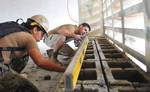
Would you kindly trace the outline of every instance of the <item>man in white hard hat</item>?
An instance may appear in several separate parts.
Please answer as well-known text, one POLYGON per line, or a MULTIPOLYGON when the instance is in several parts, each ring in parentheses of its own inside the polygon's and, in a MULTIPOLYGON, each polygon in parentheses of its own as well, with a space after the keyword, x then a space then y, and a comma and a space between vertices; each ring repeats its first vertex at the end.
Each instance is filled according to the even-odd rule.
POLYGON ((59 65, 54 63, 55 61, 51 59, 47 59, 43 57, 39 50, 36 42, 40 41, 42 39, 43 35, 47 34, 48 27, 49 23, 45 16, 41 15, 35 15, 30 18, 28 18, 26 22, 22 23, 21 25, 16 22, 9 22, 1 23, 0 26, 0 92, 38 92, 37 88, 34 86, 28 81, 20 76, 18 73, 20 73, 27 63, 28 57, 29 56, 30 56, 36 65, 42 68, 47 70, 51 70, 59 72, 64 72, 65 70, 65 68, 59 65))

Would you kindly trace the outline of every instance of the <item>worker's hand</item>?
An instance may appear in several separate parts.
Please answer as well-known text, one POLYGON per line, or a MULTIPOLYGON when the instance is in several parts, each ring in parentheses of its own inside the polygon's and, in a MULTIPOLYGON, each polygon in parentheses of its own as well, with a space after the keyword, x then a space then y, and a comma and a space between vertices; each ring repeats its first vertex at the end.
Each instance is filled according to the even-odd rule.
POLYGON ((79 47, 82 41, 82 39, 84 39, 86 37, 87 33, 85 32, 80 35, 76 35, 76 38, 74 40, 75 46, 78 47, 79 47))
POLYGON ((88 32, 83 32, 81 35, 81 39, 84 39, 86 37, 87 33, 88 32))
POLYGON ((76 47, 79 47, 81 43, 81 39, 74 39, 74 43, 76 47))

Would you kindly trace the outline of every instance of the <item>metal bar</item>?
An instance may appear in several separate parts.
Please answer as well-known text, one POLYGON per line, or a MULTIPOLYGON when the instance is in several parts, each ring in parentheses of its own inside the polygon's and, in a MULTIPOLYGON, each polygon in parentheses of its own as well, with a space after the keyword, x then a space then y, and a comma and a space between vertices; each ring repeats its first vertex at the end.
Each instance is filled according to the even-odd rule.
POLYGON ((144 11, 143 7, 143 3, 138 3, 140 4, 137 4, 133 6, 126 9, 124 9, 124 11, 122 6, 122 11, 117 12, 118 13, 116 13, 111 16, 106 17, 105 19, 109 19, 113 16, 118 17, 119 15, 120 17, 122 12, 123 11, 124 12, 124 16, 127 16, 128 15, 137 13, 142 12, 144 11))
POLYGON ((122 36, 122 41, 123 47, 121 48, 124 48, 125 42, 125 31, 127 30, 124 30, 124 17, 123 4, 123 0, 120 1, 121 11, 121 22, 122 30, 121 28, 122 36))
POLYGON ((146 63, 148 72, 150 75, 150 0, 143 0, 145 11, 145 20, 146 34, 146 39, 145 37, 146 41, 145 39, 146 43, 146 53, 145 58, 146 56, 146 63))
POLYGON ((64 77, 65 81, 65 92, 72 92, 76 85, 80 70, 81 70, 81 68, 85 54, 89 40, 88 41, 88 37, 86 37, 83 41, 83 42, 76 53, 68 67, 65 72, 64 75, 65 79, 64 77))
POLYGON ((145 64, 146 62, 145 63, 145 59, 144 55, 143 55, 132 49, 126 46, 121 43, 120 43, 117 41, 106 35, 106 37, 110 39, 116 44, 121 47, 125 46, 124 47, 124 51, 129 53, 140 61, 145 64))
POLYGON ((144 8, 143 10, 143 3, 141 3, 143 2, 139 3, 124 10, 124 16, 127 16, 133 14, 140 13, 138 12, 143 12, 144 8))
POLYGON ((112 29, 110 30, 115 29, 112 31, 116 31, 120 33, 121 33, 125 31, 125 35, 126 34, 140 38, 144 38, 143 39, 145 38, 145 34, 146 32, 142 29, 136 29, 128 28, 124 28, 124 31, 122 31, 122 28, 116 28, 118 27, 113 28, 111 27, 105 26, 105 29, 112 29))

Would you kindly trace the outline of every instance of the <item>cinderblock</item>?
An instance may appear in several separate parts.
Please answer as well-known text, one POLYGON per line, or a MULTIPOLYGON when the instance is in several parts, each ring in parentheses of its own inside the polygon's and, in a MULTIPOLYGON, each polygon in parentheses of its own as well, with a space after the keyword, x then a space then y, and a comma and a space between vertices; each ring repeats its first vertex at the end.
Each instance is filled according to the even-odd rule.
POLYGON ((91 84, 88 85, 78 84, 75 89, 74 92, 108 92, 106 86, 94 85, 89 85, 91 84))

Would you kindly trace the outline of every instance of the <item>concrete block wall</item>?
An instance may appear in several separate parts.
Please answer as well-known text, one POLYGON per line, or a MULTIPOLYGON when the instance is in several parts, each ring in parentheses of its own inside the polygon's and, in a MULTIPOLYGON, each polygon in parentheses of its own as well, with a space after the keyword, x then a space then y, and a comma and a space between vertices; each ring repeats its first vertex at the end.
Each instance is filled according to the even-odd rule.
POLYGON ((107 90, 107 86, 106 86, 104 77, 103 75, 101 66, 99 61, 100 61, 98 57, 98 54, 97 53, 95 44, 93 40, 90 40, 90 41, 88 45, 88 49, 87 47, 86 53, 82 66, 78 79, 76 88, 75 88, 74 92, 108 92, 107 90))
POLYGON ((143 71, 133 63, 134 62, 130 59, 121 51, 111 43, 105 39, 103 37, 102 39, 103 43, 94 39, 89 41, 88 45, 84 59, 78 79, 77 84, 73 92, 150 92, 149 90, 150 88, 150 78, 146 75, 147 74, 143 71), (112 55, 119 52, 120 53, 122 53, 114 56, 106 57, 107 55, 104 54, 108 53, 111 55, 112 55), (101 47, 102 45, 102 49, 101 47))
POLYGON ((138 88, 126 86, 115 86, 111 88, 110 87, 110 92, 150 92, 149 87, 142 87, 138 88))
POLYGON ((102 65, 105 73, 106 79, 105 81, 107 82, 108 86, 110 92, 150 92, 150 79, 145 72, 140 69, 137 65, 133 63, 131 59, 130 59, 122 52, 106 39, 105 38, 101 38, 96 41, 98 45, 98 49, 101 60, 102 65), (108 56, 109 55, 111 56, 108 56))
POLYGON ((74 92, 107 92, 105 86, 93 85, 94 84, 83 85, 79 85, 78 83, 76 90, 75 88, 74 92))

